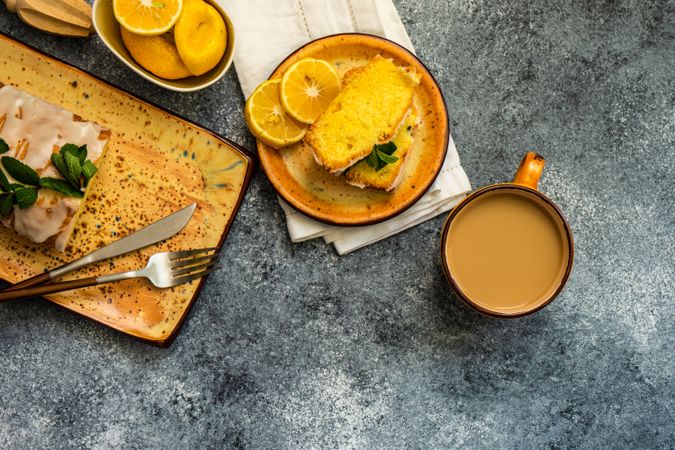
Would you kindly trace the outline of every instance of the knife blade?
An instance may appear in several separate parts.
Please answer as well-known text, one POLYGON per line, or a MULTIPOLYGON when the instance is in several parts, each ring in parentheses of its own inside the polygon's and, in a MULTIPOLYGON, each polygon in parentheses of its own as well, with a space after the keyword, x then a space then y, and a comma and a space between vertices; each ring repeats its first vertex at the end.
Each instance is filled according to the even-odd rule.
POLYGON ((110 258, 128 253, 148 246, 169 238, 181 231, 187 224, 195 211, 197 204, 193 203, 153 223, 122 238, 96 250, 78 259, 45 273, 41 274, 9 287, 4 291, 9 291, 48 282, 87 265, 110 258))

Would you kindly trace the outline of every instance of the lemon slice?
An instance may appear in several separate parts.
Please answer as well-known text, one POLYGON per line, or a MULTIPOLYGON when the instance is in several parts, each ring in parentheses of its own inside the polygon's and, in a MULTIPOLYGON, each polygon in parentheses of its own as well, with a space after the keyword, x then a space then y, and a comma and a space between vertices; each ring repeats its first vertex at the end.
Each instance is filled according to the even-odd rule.
POLYGON ((340 91, 340 81, 337 73, 333 66, 325 60, 306 58, 295 63, 284 73, 281 83, 280 94, 282 105, 291 117, 303 123, 310 124, 316 120, 340 91))
POLYGON ((279 96, 279 87, 282 82, 278 79, 265 81, 259 85, 246 102, 245 109, 245 117, 249 128, 253 135, 265 144, 277 149, 290 145, 299 141, 303 138, 307 130, 306 125, 298 123, 285 112, 281 104, 279 96))
POLYGON ((181 13, 183 5, 183 0, 113 0, 113 6, 114 14, 118 22, 127 30, 133 33, 146 36, 157 35, 167 32, 174 26, 181 13))

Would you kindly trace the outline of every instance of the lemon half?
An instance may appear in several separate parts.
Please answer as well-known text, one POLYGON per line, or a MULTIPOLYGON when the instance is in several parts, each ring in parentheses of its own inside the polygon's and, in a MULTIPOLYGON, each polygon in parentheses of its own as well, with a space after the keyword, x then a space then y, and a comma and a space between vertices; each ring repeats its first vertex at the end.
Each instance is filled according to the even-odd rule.
POLYGON ((297 122, 287 114, 281 104, 279 96, 279 87, 282 82, 278 79, 265 81, 259 85, 246 102, 245 109, 245 117, 249 128, 253 135, 265 144, 277 149, 290 145, 299 141, 303 138, 307 130, 307 126, 297 122))
POLYGON ((183 0, 113 0, 113 8, 115 17, 122 27, 131 32, 140 35, 150 36, 162 34, 170 30, 174 25, 181 14, 183 6, 183 0))
POLYGON ((176 23, 174 31, 176 46, 183 62, 194 75, 200 75, 206 73, 218 64, 224 55, 227 44, 227 33, 224 19, 215 8, 202 0, 185 0, 182 13, 176 23))
POLYGON ((135 61, 158 77, 171 80, 184 78, 192 75, 181 59, 174 43, 172 33, 166 33, 156 36, 144 36, 131 33, 121 26, 120 31, 125 46, 135 61))
POLYGON ((308 124, 314 123, 340 91, 340 82, 337 72, 329 62, 319 59, 305 58, 295 63, 284 73, 281 83, 280 92, 281 102, 288 114, 298 121, 308 124))

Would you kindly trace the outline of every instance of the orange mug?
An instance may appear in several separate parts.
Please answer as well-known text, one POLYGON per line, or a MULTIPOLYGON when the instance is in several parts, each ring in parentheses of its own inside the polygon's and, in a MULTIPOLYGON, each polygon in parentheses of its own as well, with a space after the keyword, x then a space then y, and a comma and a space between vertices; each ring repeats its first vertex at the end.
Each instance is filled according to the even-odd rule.
POLYGON ((535 312, 550 303, 561 291, 570 275, 573 263, 574 245, 571 229, 559 208, 536 188, 546 160, 535 152, 528 152, 518 168, 513 182, 493 184, 473 192, 454 208, 446 220, 441 237, 441 254, 445 276, 453 289, 466 304, 487 315, 503 318, 520 317, 535 312))

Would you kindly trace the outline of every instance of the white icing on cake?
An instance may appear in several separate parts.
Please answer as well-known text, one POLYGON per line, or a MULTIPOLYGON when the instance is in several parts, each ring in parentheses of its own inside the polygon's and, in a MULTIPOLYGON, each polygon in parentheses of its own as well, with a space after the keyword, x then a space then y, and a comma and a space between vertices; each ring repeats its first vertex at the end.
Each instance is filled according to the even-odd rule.
MULTIPOLYGON (((10 151, 0 156, 11 156, 20 160, 35 170, 42 176, 61 177, 50 161, 52 153, 58 151, 63 144, 70 143, 80 146, 87 145, 88 159, 95 163, 100 157, 107 142, 107 138, 101 139, 102 127, 92 122, 77 121, 71 112, 54 105, 14 87, 5 85, 0 88, 0 137, 9 145, 10 151)), ((73 218, 83 200, 64 196, 53 191, 41 189, 36 203, 23 211, 15 205, 13 215, 0 221, 4 225, 15 229, 17 233, 39 244, 55 236, 55 246, 60 252, 65 249, 66 241, 73 224, 73 218)), ((5 173, 12 182, 10 175, 5 173)))

